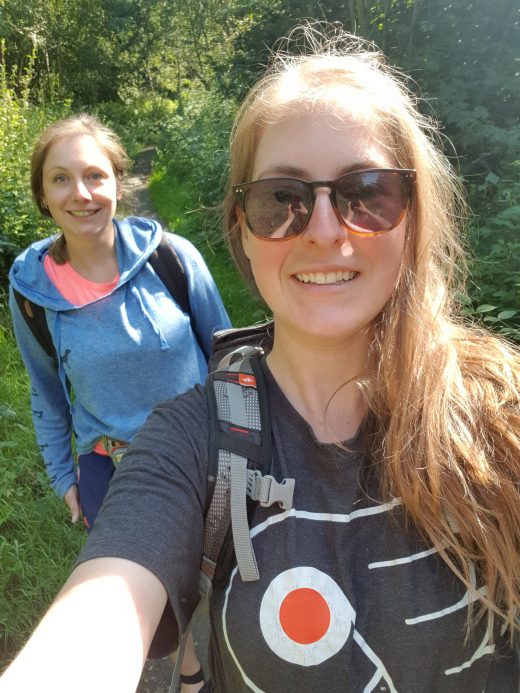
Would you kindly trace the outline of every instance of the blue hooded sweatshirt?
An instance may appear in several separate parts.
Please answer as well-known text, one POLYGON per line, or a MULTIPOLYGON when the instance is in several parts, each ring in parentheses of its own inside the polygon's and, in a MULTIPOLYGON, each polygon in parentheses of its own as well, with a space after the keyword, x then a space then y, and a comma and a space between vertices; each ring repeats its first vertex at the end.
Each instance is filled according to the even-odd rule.
MULTIPOLYGON (((163 231, 156 221, 136 217, 114 222, 116 251, 120 277, 116 287, 105 296, 80 307, 74 306, 62 297, 48 277, 43 267, 43 260, 53 238, 35 242, 16 259, 10 271, 10 307, 16 339, 30 379, 32 415, 38 444, 54 490, 61 498, 76 481, 70 436, 74 430, 77 454, 91 452, 101 434, 116 440, 130 442, 155 405, 165 399, 176 396, 204 379, 207 372, 206 360, 193 334, 189 318, 174 301, 148 261, 161 239, 163 231), (46 318, 59 361, 58 368, 37 342, 27 325, 13 296, 13 288, 34 303, 44 307, 46 318), (73 389, 70 397, 66 384, 67 378, 73 389)), ((200 254, 186 239, 167 232, 166 237, 175 250, 185 270, 192 314, 205 350, 209 353, 213 330, 229 327, 229 320, 216 287, 200 254)))

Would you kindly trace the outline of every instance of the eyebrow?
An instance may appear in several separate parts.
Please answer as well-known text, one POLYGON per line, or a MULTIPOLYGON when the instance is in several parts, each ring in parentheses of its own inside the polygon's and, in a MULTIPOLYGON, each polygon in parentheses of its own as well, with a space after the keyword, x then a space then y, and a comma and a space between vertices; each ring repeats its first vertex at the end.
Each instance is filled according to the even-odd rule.
MULTIPOLYGON (((304 169, 284 164, 274 164, 261 172, 258 176, 258 179, 273 177, 292 177, 299 178, 303 180, 308 178, 304 169)), ((339 178, 351 172, 370 169, 387 168, 393 168, 390 164, 385 162, 384 166, 381 162, 376 162, 372 160, 365 160, 356 162, 348 166, 343 167, 339 172, 338 177, 339 178)))
MULTIPOLYGON (((68 166, 64 166, 58 164, 44 170, 47 173, 54 173, 60 171, 67 172, 70 170, 68 166)), ((96 164, 92 164, 85 167, 84 171, 86 172, 97 171, 106 173, 107 169, 101 166, 96 164)))

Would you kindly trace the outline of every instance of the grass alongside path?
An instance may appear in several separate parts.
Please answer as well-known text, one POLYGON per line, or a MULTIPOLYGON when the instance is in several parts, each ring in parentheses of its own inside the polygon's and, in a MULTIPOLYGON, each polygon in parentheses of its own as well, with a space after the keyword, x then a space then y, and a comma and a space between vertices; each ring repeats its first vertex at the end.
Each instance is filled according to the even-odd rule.
POLYGON ((5 666, 35 627, 41 615, 53 599, 68 575, 73 561, 85 539, 84 530, 78 526, 71 526, 64 503, 58 499, 50 488, 47 476, 35 442, 29 405, 29 391, 28 380, 10 329, 8 313, 4 308, 1 312, 0 343, 0 362, 3 368, 0 377, 0 659, 0 670, 5 666))

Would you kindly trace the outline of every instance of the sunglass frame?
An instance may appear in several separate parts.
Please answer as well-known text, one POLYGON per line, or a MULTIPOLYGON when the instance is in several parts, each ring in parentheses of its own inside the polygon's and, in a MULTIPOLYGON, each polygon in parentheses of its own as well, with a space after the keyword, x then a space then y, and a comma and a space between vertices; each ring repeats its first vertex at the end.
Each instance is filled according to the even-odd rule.
POLYGON ((390 232, 398 226, 410 205, 412 197, 412 187, 416 180, 416 169, 378 168, 369 168, 350 171, 337 179, 326 181, 305 181, 294 177, 284 176, 255 180, 233 186, 232 189, 249 231, 259 239, 271 242, 282 242, 295 238, 303 233, 309 224, 313 211, 316 198, 315 188, 329 187, 331 192, 329 197, 334 211, 341 224, 354 234, 363 237, 371 237, 390 232), (362 173, 392 173, 397 174, 404 180, 405 186, 404 191, 405 195, 403 208, 397 221, 388 229, 370 231, 372 230, 361 231, 350 226, 341 215, 337 202, 336 192, 339 182, 352 175, 362 173), (310 192, 310 201, 309 210, 305 222, 298 232, 279 238, 260 234, 253 230, 248 219, 245 207, 245 195, 250 187, 271 180, 290 180, 303 184, 310 192))

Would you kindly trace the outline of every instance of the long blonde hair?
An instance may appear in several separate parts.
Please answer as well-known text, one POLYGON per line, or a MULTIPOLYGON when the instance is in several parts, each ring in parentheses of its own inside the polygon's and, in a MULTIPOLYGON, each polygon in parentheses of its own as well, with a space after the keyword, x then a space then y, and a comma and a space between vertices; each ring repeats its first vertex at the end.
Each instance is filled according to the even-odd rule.
POLYGON ((464 284, 464 259, 460 239, 467 212, 461 184, 439 147, 436 125, 418 112, 417 103, 398 73, 386 64, 382 55, 364 41, 339 32, 325 43, 312 29, 303 30, 311 54, 294 56, 280 51, 265 75, 250 91, 238 112, 232 134, 229 185, 223 205, 228 246, 244 278, 254 289, 254 281, 248 260, 244 255, 231 186, 251 179, 256 151, 264 128, 298 112, 327 108, 339 117, 355 107, 371 114, 398 166, 418 171, 413 202, 408 214, 408 227, 402 271, 392 296, 375 323, 372 350, 377 368, 360 381, 371 411, 364 424, 372 458, 380 461, 381 498, 400 497, 408 518, 437 550, 454 572, 474 595, 473 573, 475 565, 486 584, 481 614, 499 615, 513 638, 520 604, 520 354, 513 346, 481 329, 464 324, 456 316, 455 294, 464 284))

